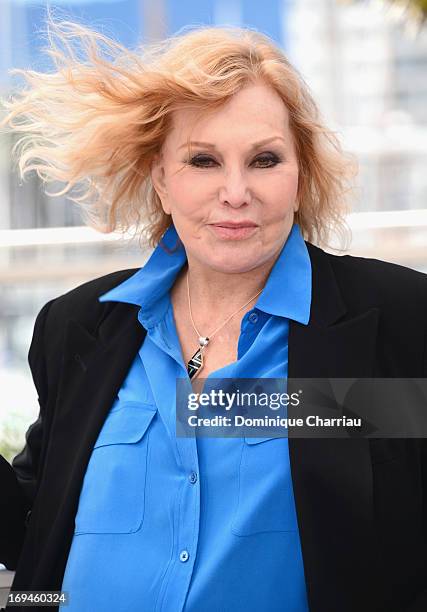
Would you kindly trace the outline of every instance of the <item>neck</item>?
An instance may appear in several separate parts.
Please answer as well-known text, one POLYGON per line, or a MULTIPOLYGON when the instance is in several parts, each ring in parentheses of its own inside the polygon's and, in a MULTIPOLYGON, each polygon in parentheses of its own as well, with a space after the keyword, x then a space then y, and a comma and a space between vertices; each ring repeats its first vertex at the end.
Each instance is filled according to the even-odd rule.
POLYGON ((253 307, 259 297, 257 293, 263 289, 273 266, 275 262, 275 258, 258 267, 243 273, 226 273, 202 266, 189 258, 188 263, 181 272, 181 279, 186 299, 188 303, 187 288, 187 273, 188 277, 191 303, 194 318, 201 323, 205 322, 209 327, 235 312, 250 300, 249 304, 239 312, 240 316, 253 307))

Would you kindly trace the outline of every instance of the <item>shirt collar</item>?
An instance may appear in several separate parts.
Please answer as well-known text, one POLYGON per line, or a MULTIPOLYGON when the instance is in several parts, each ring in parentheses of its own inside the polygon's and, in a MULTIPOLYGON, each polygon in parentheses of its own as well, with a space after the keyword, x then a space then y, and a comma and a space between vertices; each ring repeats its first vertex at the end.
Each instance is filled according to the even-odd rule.
MULTIPOLYGON (((171 225, 162 237, 162 242, 167 248, 157 245, 146 264, 124 282, 98 297, 99 302, 116 301, 139 305, 144 323, 151 326, 161 319, 168 306, 168 294, 179 272, 187 260, 185 250, 173 225, 171 225)), ((294 224, 288 237, 270 273, 265 286, 254 307, 267 313, 285 317, 307 325, 310 316, 311 296, 311 264, 309 254, 298 224, 294 224)))
POLYGON ((295 223, 270 273, 265 286, 256 303, 256 308, 271 314, 288 318, 304 324, 309 324, 312 290, 312 272, 311 263, 307 248, 298 224, 295 223))
POLYGON ((187 260, 185 249, 179 239, 175 228, 172 224, 162 236, 161 243, 157 245, 145 265, 134 274, 119 285, 97 298, 100 302, 109 301, 116 301, 134 304, 141 306, 140 319, 143 323, 152 326, 163 316, 168 306, 167 295, 173 285, 177 275, 187 260))

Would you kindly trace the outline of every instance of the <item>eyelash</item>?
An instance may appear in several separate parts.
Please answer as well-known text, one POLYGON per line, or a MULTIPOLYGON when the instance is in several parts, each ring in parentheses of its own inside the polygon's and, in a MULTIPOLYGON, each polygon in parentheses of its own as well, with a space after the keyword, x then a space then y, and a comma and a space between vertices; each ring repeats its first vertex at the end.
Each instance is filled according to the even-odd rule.
MULTIPOLYGON (((211 157, 204 155, 198 154, 190 159, 188 163, 193 166, 197 168, 208 168, 213 166, 200 165, 200 160, 207 162, 214 161, 211 157)), ((272 154, 260 156, 254 161, 263 161, 274 162, 274 165, 262 166, 262 168, 272 168, 282 161, 276 154, 270 153, 272 154)))

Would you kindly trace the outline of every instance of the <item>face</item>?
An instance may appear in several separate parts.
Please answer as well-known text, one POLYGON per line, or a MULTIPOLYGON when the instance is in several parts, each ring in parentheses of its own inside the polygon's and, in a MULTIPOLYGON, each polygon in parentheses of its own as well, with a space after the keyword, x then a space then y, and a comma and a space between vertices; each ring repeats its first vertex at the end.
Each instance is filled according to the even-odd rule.
POLYGON ((292 228, 294 213, 297 209, 298 166, 288 119, 288 111, 278 94, 265 84, 251 84, 236 94, 220 109, 201 118, 193 108, 175 111, 171 129, 165 141, 161 152, 152 165, 151 177, 165 213, 170 214, 177 232, 185 248, 189 265, 205 266, 217 271, 228 273, 246 272, 263 265, 277 257, 292 228), (187 154, 187 139, 192 143, 191 157, 187 154))

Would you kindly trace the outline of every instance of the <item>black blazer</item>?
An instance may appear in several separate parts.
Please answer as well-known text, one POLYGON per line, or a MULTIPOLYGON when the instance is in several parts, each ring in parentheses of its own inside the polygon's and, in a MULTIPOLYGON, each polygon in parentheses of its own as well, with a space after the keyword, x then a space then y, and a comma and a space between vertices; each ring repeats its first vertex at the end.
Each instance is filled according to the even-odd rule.
MULTIPOLYGON (((60 590, 72 537, 80 490, 91 451, 113 401, 146 334, 137 319, 138 306, 113 302, 98 303, 97 297, 135 273, 136 268, 112 273, 84 284, 47 303, 37 315, 28 359, 39 397, 40 416, 27 432, 25 449, 13 460, 13 467, 0 459, 0 561, 16 571, 12 590, 60 590)), ((427 445, 424 439, 289 439, 292 475, 310 607, 310 612, 427 612, 427 445)), ((307 242, 313 270, 312 312, 308 326, 290 321, 288 377, 427 377, 427 275, 403 267, 372 259, 331 255, 307 242)))

